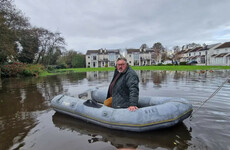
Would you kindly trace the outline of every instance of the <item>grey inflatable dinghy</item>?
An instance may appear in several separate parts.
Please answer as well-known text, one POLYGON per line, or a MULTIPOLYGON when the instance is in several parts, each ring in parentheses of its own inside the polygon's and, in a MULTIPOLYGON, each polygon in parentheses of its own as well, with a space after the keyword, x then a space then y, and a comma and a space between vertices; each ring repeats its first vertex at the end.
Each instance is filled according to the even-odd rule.
POLYGON ((192 111, 192 106, 187 100, 182 98, 166 97, 160 97, 140 96, 139 98, 138 105, 139 109, 133 112, 129 111, 127 108, 115 109, 103 105, 103 103, 106 98, 106 90, 95 89, 79 95, 79 98, 72 97, 63 95, 59 95, 53 98, 51 102, 51 105, 55 111, 75 117, 98 125, 113 129, 140 132, 170 127, 175 125, 187 118, 191 115, 192 111))

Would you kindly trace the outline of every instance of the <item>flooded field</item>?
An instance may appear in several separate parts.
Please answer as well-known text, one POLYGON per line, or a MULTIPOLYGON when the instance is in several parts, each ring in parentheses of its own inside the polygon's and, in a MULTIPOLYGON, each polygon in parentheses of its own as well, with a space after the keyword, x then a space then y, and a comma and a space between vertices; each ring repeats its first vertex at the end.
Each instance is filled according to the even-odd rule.
MULTIPOLYGON (((226 150, 230 149, 230 82, 226 83, 218 93, 204 104, 193 116, 191 120, 187 119, 182 123, 174 127, 166 129, 141 133, 135 133, 108 129, 57 113, 50 107, 50 102, 52 98, 58 94, 64 94, 75 97, 79 94, 91 88, 102 88, 108 87, 114 72, 86 72, 84 73, 76 73, 65 75, 61 75, 35 78, 13 79, 4 79, 0 80, 0 150, 18 150, 81 150, 114 150, 122 148, 131 148, 143 150, 162 149, 189 149, 194 150, 199 149, 206 150, 215 150, 217 149, 226 150)), ((204 100, 211 96, 230 75, 230 71, 223 71, 205 72, 193 71, 189 72, 181 71, 137 71, 140 79, 140 95, 152 96, 181 97, 188 99, 193 105, 195 110, 201 105, 204 100)))

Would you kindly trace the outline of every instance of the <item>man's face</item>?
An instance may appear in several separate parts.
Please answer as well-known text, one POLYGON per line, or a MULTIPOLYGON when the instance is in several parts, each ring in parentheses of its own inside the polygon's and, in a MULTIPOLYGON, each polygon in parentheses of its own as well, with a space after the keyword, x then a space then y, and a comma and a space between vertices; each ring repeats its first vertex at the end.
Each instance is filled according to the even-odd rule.
POLYGON ((117 69, 119 73, 120 71, 120 73, 125 71, 127 66, 126 62, 124 60, 121 60, 117 61, 117 69))

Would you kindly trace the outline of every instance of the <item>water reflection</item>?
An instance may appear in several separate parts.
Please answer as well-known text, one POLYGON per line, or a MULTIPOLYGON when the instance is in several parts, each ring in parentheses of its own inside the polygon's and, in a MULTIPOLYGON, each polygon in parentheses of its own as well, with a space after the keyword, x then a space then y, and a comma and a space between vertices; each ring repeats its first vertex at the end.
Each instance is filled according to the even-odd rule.
POLYGON ((0 108, 0 120, 1 124, 0 131, 0 149, 8 149, 10 145, 16 142, 22 141, 27 134, 29 130, 33 128, 36 124, 37 111, 39 111, 47 109, 47 106, 43 105, 44 99, 41 93, 37 92, 38 90, 36 86, 36 80, 28 78, 24 80, 14 79, 4 79, 3 81, 2 90, 0 90, 1 99, 0 108))
POLYGON ((92 72, 86 72, 86 77, 88 80, 89 81, 102 80, 100 79, 105 80, 106 79, 107 81, 109 74, 111 77, 112 73, 111 75, 112 72, 103 71, 105 72, 103 72, 96 71, 92 72))
MULTIPOLYGON (((229 73, 230 72, 226 70, 222 71, 214 71, 216 72, 210 71, 159 71, 141 70, 136 70, 140 80, 140 84, 144 87, 147 86, 148 83, 151 82, 157 87, 161 87, 161 84, 165 82, 167 82, 167 80, 169 77, 173 79, 174 79, 175 83, 178 80, 185 80, 200 81, 200 79, 204 79, 203 81, 209 81, 205 79, 207 78, 213 78, 226 76, 227 77, 229 73)), ((106 81, 111 81, 113 76, 113 72, 112 71, 108 72, 103 72, 95 71, 93 72, 86 72, 86 77, 88 80, 89 81, 101 80, 106 81)))
POLYGON ((0 77, 0 91, 2 88, 2 81, 0 77))
MULTIPOLYGON (((63 129, 60 132, 70 135, 77 132, 83 135, 88 135, 88 146, 82 145, 83 148, 98 143, 103 144, 113 145, 118 148, 122 147, 131 146, 141 148, 141 146, 152 149, 158 148, 173 149, 229 149, 230 127, 230 118, 229 114, 230 102, 230 83, 226 84, 222 89, 195 114, 192 121, 185 120, 183 124, 169 129, 139 134, 110 130, 78 120, 56 114, 52 117, 49 112, 53 112, 50 106, 50 100, 55 96, 59 94, 65 94, 71 96, 76 96, 90 88, 101 87, 108 87, 114 72, 95 72, 75 73, 62 75, 34 78, 12 79, 4 79, 0 80, 0 150, 11 149, 22 149, 31 145, 35 145, 44 141, 49 141, 49 138, 53 138, 52 135, 60 135, 59 131, 54 130, 57 128, 63 129), (51 126, 45 131, 50 135, 48 139, 43 133, 43 126, 51 126), (35 134, 36 133, 35 140, 29 142, 25 139, 35 134), (42 115, 44 120, 37 119, 42 115), (31 133, 31 129, 36 131, 31 133)), ((229 75, 230 71, 226 70, 218 71, 136 71, 140 80, 140 95, 182 97, 188 99, 193 105, 195 109, 200 106, 201 102, 209 97, 229 75)), ((47 149, 48 145, 43 145, 43 149, 47 149)), ((62 137, 59 137, 59 142, 63 141, 62 137)), ((74 137, 82 138, 75 134, 74 137)), ((65 140, 69 141, 72 137, 65 140)))
POLYGON ((76 75, 71 74, 69 75, 52 76, 43 78, 26 78, 22 79, 12 78, 2 79, 2 89, 0 89, 0 146, 0 150, 10 149, 8 148, 15 143, 22 143, 13 147, 18 148, 23 146, 23 140, 27 135, 30 130, 35 127, 38 123, 36 119, 44 110, 48 110, 50 109, 49 105, 50 99, 58 94, 63 93, 63 86, 67 83, 62 83, 67 81, 73 83, 85 78, 87 73, 80 73, 76 75))
POLYGON ((165 130, 161 130, 141 133, 127 132, 115 130, 113 130, 105 128, 77 119, 59 113, 55 113, 52 118, 53 122, 55 126, 62 130, 67 130, 72 132, 76 132, 82 135, 87 135, 91 137, 88 140, 89 143, 93 143, 101 141, 104 142, 108 142, 110 143, 117 148, 122 148, 129 147, 136 148, 139 146, 143 146, 147 148, 151 148, 154 149, 160 147, 168 149, 187 149, 188 147, 188 141, 192 139, 190 133, 187 128, 183 123, 171 128, 165 130))

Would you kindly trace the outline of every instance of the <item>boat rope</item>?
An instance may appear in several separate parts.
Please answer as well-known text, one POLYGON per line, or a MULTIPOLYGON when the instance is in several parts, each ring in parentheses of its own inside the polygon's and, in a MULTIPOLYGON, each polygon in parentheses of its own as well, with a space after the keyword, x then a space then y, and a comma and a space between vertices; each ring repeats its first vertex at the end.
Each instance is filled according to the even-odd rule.
POLYGON ((193 112, 190 117, 190 121, 191 121, 193 116, 205 103, 217 94, 224 85, 225 84, 228 82, 230 82, 230 75, 216 90, 212 93, 210 97, 209 97, 201 103, 201 105, 195 110, 193 112))

